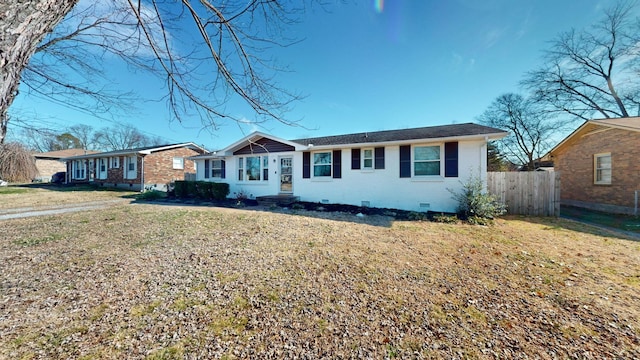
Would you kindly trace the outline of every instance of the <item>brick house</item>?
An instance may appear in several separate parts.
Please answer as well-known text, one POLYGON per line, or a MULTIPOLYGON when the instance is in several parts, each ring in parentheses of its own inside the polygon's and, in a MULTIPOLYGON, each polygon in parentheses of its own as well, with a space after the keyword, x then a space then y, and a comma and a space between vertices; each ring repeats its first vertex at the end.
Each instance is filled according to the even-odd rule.
POLYGON ((38 153, 33 154, 38 172, 38 174, 35 181, 49 182, 53 174, 66 171, 65 163, 61 161, 61 159, 73 156, 96 153, 96 151, 85 150, 83 149, 67 149, 55 151, 38 153))
POLYGON ((614 213, 629 214, 637 213, 640 188, 640 117, 627 118, 588 120, 549 152, 556 170, 561 172, 561 204, 587 208, 614 213))
POLYGON ((175 144, 129 149, 67 157, 61 160, 66 161, 66 168, 67 174, 66 183, 90 183, 102 186, 121 187, 136 190, 150 189, 166 191, 166 185, 175 180, 183 180, 191 174, 195 174, 195 163, 189 157, 204 154, 205 149, 190 142, 188 143, 175 144))

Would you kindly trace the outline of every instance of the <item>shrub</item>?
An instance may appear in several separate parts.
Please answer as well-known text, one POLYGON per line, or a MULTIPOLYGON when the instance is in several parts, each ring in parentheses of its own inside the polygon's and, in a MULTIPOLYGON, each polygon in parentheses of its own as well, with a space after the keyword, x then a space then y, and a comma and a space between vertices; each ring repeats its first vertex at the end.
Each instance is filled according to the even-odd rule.
POLYGON ((230 192, 230 188, 228 183, 210 183, 212 184, 211 191, 211 195, 214 200, 222 200, 226 199, 230 192))
POLYGON ((454 223, 458 222, 459 218, 455 215, 447 214, 437 214, 433 215, 433 220, 434 222, 445 223, 454 223))
POLYGON ((210 185, 213 183, 202 181, 199 181, 195 182, 195 196, 201 199, 207 199, 205 200, 211 199, 211 190, 212 186, 210 185))
POLYGON ((229 193, 229 184, 225 183, 217 183, 202 181, 175 181, 173 185, 173 189, 175 196, 180 198, 195 197, 207 200, 213 199, 214 200, 224 200, 229 193))
POLYGON ((474 219, 474 224, 480 221, 474 218, 492 219, 497 216, 503 215, 506 211, 506 205, 499 202, 495 196, 485 191, 483 182, 479 177, 471 176, 463 186, 462 192, 458 193, 450 189, 448 189, 452 194, 454 199, 458 202, 458 213, 465 219, 474 219))
POLYGON ((411 211, 407 216, 408 220, 417 221, 421 221, 427 219, 427 214, 421 212, 411 211))
POLYGON ((188 192, 187 183, 186 181, 176 180, 174 183, 174 192, 176 197, 180 198, 184 198, 188 196, 188 192))
POLYGON ((165 192, 156 190, 147 190, 135 196, 139 200, 151 201, 156 200, 167 197, 167 195, 165 192))

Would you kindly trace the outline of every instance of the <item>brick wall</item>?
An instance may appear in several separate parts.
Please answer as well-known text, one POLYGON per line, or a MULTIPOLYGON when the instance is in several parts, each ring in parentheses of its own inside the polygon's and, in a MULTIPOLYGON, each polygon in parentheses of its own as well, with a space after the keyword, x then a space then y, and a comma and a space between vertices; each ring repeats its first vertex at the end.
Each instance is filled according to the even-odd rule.
POLYGON ((194 162, 186 158, 200 154, 194 150, 186 148, 177 148, 177 149, 155 152, 149 155, 145 156, 144 160, 145 178, 145 184, 156 184, 159 186, 163 186, 174 180, 184 180, 186 173, 194 173, 194 162), (179 157, 184 158, 184 165, 183 169, 173 169, 173 157, 179 157))
POLYGON ((45 159, 36 159, 36 166, 38 170, 38 177, 43 181, 50 181, 52 175, 58 172, 62 172, 66 171, 66 167, 64 163, 57 160, 45 159))
POLYGON ((579 202, 630 208, 634 207, 634 190, 640 190, 640 133, 636 132, 617 129, 613 129, 597 132, 598 127, 590 127, 579 133, 574 135, 571 142, 555 153, 554 164, 555 169, 561 172, 561 200, 566 203, 579 202), (594 185, 594 155, 599 153, 611 153, 612 163, 612 179, 610 185, 594 185))

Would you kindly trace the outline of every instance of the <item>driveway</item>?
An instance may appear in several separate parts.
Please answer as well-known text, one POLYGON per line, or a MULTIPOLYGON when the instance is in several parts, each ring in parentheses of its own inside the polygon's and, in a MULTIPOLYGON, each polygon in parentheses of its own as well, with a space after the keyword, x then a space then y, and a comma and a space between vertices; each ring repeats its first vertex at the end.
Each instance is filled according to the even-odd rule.
POLYGON ((132 201, 128 199, 114 199, 112 200, 102 200, 77 203, 72 203, 54 206, 34 207, 11 208, 7 209, 0 209, 0 220, 4 220, 40 216, 54 215, 75 212, 102 209, 117 205, 130 203, 132 201))

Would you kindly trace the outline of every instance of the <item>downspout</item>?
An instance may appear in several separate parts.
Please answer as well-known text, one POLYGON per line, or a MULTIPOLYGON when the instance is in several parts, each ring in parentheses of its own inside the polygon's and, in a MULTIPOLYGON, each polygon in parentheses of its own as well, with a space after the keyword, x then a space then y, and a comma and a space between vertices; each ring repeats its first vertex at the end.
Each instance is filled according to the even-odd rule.
POLYGON ((140 192, 144 192, 144 160, 145 156, 144 155, 140 155, 141 159, 141 188, 140 192))
POLYGON ((480 166, 479 173, 481 180, 484 184, 485 190, 487 187, 487 156, 488 158, 487 152, 488 136, 484 136, 484 142, 481 148, 480 157, 480 166))

